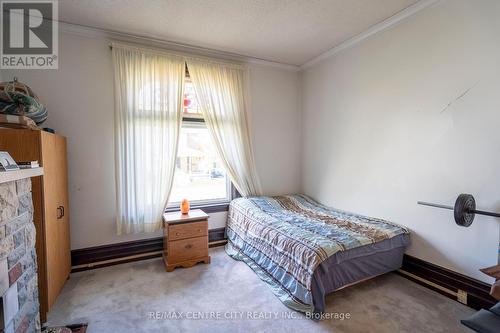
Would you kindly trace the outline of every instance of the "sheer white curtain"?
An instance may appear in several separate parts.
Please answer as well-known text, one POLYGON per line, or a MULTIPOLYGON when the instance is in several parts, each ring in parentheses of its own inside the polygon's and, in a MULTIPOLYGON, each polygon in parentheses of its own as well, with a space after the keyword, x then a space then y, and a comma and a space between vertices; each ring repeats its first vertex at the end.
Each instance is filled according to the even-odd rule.
POLYGON ((188 70, 194 86, 198 100, 201 106, 205 121, 227 172, 237 190, 244 196, 257 195, 261 194, 260 184, 257 176, 250 137, 246 106, 245 82, 246 78, 246 69, 236 64, 228 64, 199 59, 187 58, 188 70))
POLYGON ((117 224, 118 234, 142 232, 150 232, 160 229, 162 225, 162 214, 166 206, 172 185, 174 173, 178 138, 181 121, 181 112, 185 71, 185 61, 183 57, 125 45, 112 43, 112 55, 114 70, 115 98, 115 145, 117 208, 117 224))

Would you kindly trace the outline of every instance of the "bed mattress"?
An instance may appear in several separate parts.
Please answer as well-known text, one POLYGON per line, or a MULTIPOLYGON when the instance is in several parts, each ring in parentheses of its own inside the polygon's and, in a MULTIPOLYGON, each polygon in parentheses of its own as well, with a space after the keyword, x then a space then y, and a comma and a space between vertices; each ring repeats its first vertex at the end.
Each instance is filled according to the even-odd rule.
POLYGON ((304 195, 296 194, 276 197, 252 197, 235 199, 230 205, 226 230, 228 239, 225 251, 232 257, 245 262, 269 285, 277 297, 288 307, 306 313, 323 312, 325 308, 325 298, 327 294, 351 284, 398 269, 401 265, 404 251, 410 242, 408 229, 392 222, 333 209, 325 206, 304 195))
POLYGON ((373 244, 367 245, 337 253, 333 255, 319 265, 314 272, 311 287, 315 312, 323 312, 326 306, 325 301, 326 295, 335 291, 367 279, 399 269, 402 264, 403 256, 405 249, 410 243, 410 238, 409 234, 402 234, 389 239, 373 244))

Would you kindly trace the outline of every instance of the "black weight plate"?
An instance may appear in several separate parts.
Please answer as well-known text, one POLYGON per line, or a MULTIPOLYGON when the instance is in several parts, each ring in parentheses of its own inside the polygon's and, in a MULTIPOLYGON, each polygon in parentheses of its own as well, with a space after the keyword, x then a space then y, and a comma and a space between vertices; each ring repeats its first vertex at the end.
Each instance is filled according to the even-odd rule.
POLYGON ((469 227, 472 223, 474 219, 475 214, 473 212, 476 208, 474 197, 470 194, 460 194, 457 199, 455 203, 454 210, 454 216, 456 224, 460 226, 469 227))

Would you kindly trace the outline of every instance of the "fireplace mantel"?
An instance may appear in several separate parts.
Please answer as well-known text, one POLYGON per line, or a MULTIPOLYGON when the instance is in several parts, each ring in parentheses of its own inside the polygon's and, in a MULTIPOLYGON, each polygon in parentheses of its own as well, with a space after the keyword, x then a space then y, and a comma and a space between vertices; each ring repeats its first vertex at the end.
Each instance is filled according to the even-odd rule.
POLYGON ((19 170, 9 171, 0 171, 0 184, 3 183, 19 180, 21 179, 34 177, 43 175, 43 170, 42 166, 37 168, 23 169, 19 170))

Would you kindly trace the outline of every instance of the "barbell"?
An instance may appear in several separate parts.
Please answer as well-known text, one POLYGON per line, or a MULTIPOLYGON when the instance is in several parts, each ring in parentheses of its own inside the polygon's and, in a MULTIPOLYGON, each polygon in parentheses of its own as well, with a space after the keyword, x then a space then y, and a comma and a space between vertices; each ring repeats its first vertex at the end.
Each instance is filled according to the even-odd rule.
POLYGON ((457 225, 465 227, 469 227, 472 223, 476 214, 489 216, 496 217, 500 218, 500 213, 489 212, 485 211, 477 210, 475 201, 474 197, 470 194, 460 194, 457 198, 454 206, 444 205, 419 201, 418 200, 417 204, 440 208, 452 210, 454 211, 454 218, 457 225))

